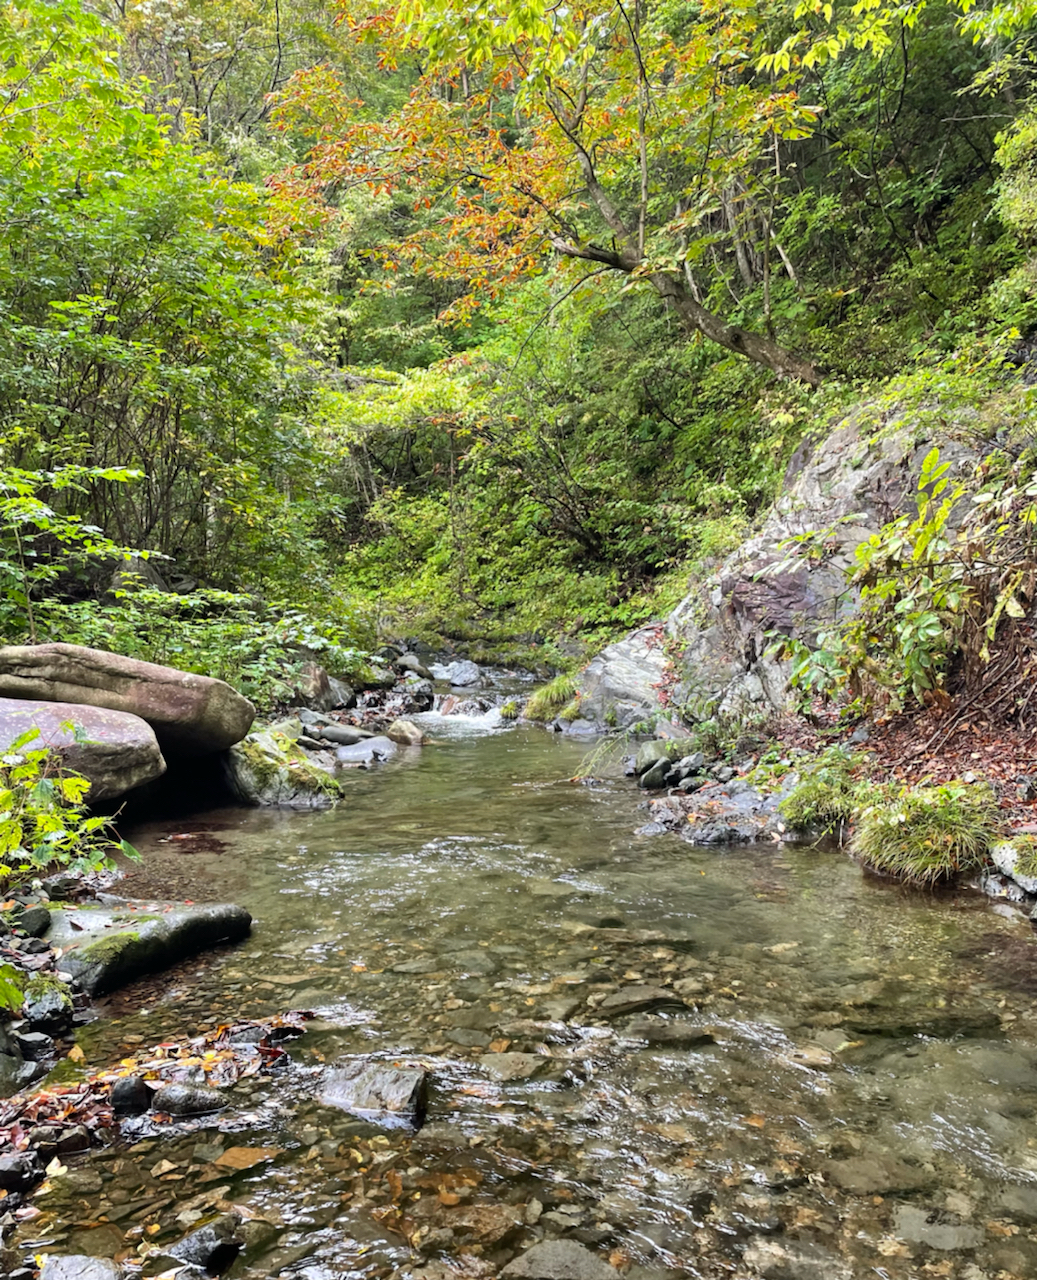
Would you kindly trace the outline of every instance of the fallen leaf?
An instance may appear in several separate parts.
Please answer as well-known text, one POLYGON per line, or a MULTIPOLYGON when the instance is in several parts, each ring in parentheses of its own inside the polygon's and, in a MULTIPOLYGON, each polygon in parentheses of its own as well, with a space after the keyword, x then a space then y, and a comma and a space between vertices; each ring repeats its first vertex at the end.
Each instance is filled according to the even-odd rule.
POLYGON ((67 1055, 67 1058, 76 1062, 81 1062, 85 1060, 85 1054, 82 1048, 78 1044, 72 1046, 67 1055))

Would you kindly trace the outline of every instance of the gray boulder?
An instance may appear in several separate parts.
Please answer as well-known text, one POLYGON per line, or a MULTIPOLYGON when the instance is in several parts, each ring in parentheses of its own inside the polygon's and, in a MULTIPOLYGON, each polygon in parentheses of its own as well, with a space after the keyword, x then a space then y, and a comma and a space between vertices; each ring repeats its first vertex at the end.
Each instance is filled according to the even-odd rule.
POLYGON ((624 639, 608 646, 590 662, 578 678, 581 717, 608 727, 625 730, 639 722, 649 720, 660 711, 657 686, 664 678, 667 657, 661 646, 661 628, 658 623, 639 629, 624 639))
POLYGON ((74 1009, 71 997, 65 983, 49 975, 36 974, 29 981, 25 990, 23 1006, 23 1016, 34 1030, 51 1036, 60 1035, 68 1031, 72 1024, 74 1009))
POLYGON ((54 909, 47 942, 62 949, 61 966, 83 990, 93 995, 114 989, 145 974, 160 970, 216 945, 239 941, 250 933, 251 916, 244 908, 230 904, 191 906, 112 899, 105 903, 91 904, 75 909, 54 909))
POLYGON ((0 647, 0 697, 83 704, 140 717, 151 726, 160 746, 165 753, 194 754, 222 751, 241 740, 249 730, 256 711, 251 703, 222 681, 81 646, 57 644, 0 647))
POLYGON ((228 1107, 227 1099, 216 1089, 179 1083, 169 1083, 156 1090, 151 1100, 152 1110, 178 1117, 186 1117, 213 1113, 228 1107))
POLYGON ((408 652, 397 658, 395 664, 399 670, 408 673, 412 673, 425 680, 429 680, 433 678, 432 674, 425 666, 417 655, 408 652))
POLYGON ((296 678, 295 687, 296 700, 300 706, 319 713, 339 707, 350 707, 356 704, 356 695, 349 685, 333 676, 322 666, 314 662, 307 662, 302 665, 296 678))
POLYGON ((437 680, 449 682, 452 687, 459 688, 471 687, 478 684, 481 679, 481 671, 477 664, 468 660, 459 660, 446 664, 433 664, 430 668, 432 676, 437 680))
POLYGON ((167 767, 152 728, 136 715, 79 704, 0 697, 0 749, 6 749, 29 729, 38 728, 39 736, 25 748, 31 750, 46 746, 54 749, 67 767, 87 778, 91 784, 88 797, 91 802, 119 796, 162 775, 167 767))
POLYGON ((366 765, 387 760, 393 757, 397 751, 397 745, 388 736, 378 735, 351 745, 340 746, 335 753, 336 760, 343 765, 366 765))
POLYGON ((1037 894, 1037 878, 1018 869, 1024 846, 1011 840, 1002 840, 993 845, 990 850, 990 858, 1001 873, 1011 879, 1027 894, 1037 894))
POLYGON ((425 740, 424 732, 410 720, 402 719, 396 719, 386 729, 386 737, 397 744, 407 746, 421 746, 425 740))

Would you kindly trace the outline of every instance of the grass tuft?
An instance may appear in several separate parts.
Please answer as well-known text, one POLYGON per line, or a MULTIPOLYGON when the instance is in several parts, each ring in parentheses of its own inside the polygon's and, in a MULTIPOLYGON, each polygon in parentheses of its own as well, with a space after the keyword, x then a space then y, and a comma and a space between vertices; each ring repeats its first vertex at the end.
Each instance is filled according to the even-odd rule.
POLYGON ((798 830, 814 829, 826 834, 849 822, 860 805, 855 771, 861 760, 860 756, 842 747, 832 747, 799 767, 800 781, 780 803, 779 810, 789 826, 798 830))
POLYGON ((551 720, 574 699, 576 692, 576 682, 574 676, 562 673, 533 693, 527 702, 524 714, 527 719, 539 722, 546 722, 551 720))
POLYGON ((888 793, 885 798, 862 808, 857 817, 852 849, 865 865, 913 884, 930 886, 980 868, 986 861, 989 847, 997 839, 997 811, 990 791, 984 787, 953 783, 941 786, 923 787, 888 793))

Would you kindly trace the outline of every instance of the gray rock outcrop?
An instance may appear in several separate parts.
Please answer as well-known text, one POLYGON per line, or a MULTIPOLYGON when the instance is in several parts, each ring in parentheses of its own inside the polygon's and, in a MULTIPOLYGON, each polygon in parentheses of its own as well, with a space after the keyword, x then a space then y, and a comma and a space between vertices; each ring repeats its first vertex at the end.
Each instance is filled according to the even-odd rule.
POLYGON ((252 704, 223 681, 82 646, 56 643, 0 648, 0 697, 81 704, 137 716, 151 726, 162 750, 168 754, 196 754, 222 751, 241 740, 249 730, 256 712, 252 704))
POLYGON ((267 730, 250 734, 243 741, 232 746, 224 759, 225 776, 229 787, 241 802, 248 805, 305 809, 328 808, 341 796, 341 789, 334 776, 335 758, 331 750, 307 751, 285 732, 267 730))
POLYGON ((897 515, 912 508, 924 457, 936 442, 953 480, 967 470, 977 456, 964 445, 944 437, 936 441, 916 423, 863 407, 820 441, 805 441, 788 464, 782 492, 757 533, 730 555, 712 576, 695 586, 664 623, 642 628, 599 653, 580 676, 581 714, 618 729, 662 713, 657 687, 665 680, 663 642, 681 653, 668 685, 668 700, 688 721, 718 712, 736 714, 785 706, 788 666, 766 656, 774 633, 812 642, 819 629, 852 611, 855 601, 847 589, 845 572, 859 545, 897 515), (787 544, 799 535, 830 530, 823 558, 796 557, 787 544))
POLYGON ((162 775, 167 767, 152 728, 136 715, 81 704, 0 697, 0 749, 5 749, 31 728, 39 729, 39 736, 27 745, 27 751, 49 746, 59 753, 65 765, 90 780, 89 802, 113 798, 162 775))

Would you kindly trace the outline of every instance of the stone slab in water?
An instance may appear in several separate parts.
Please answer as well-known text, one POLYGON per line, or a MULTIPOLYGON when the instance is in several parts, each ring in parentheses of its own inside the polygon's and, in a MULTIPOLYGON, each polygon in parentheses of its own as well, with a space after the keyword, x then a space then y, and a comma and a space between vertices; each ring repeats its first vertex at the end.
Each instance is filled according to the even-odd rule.
POLYGON ((359 1058, 327 1070, 321 1101, 351 1113, 392 1127, 403 1125, 422 1126, 427 1109, 429 1073, 419 1067, 398 1068, 365 1058, 359 1058))
POLYGON ((164 969, 181 960, 222 943, 239 941, 250 932, 251 916, 244 908, 231 904, 192 905, 114 900, 110 902, 73 909, 54 909, 47 941, 63 950, 61 965, 81 988, 92 995, 110 991, 148 973, 164 969))
POLYGON ((834 1184, 855 1195, 884 1195, 910 1192, 927 1186, 932 1180, 924 1171, 909 1165, 891 1155, 887 1156, 859 1156, 840 1161, 831 1161, 824 1166, 825 1177, 834 1184))
POLYGON ((619 1273, 602 1258, 578 1242, 570 1240, 552 1240, 533 1246, 503 1268, 500 1276, 526 1280, 617 1280, 619 1273))
POLYGON ((894 1234, 907 1242, 921 1244, 939 1251, 953 1251, 976 1248, 985 1242, 985 1232, 974 1226, 931 1219, 935 1216, 930 1209, 909 1205, 897 1206, 894 1216, 894 1234))
POLYGON ((845 1261, 832 1251, 822 1246, 806 1243, 783 1242, 766 1237, 754 1237, 744 1255, 745 1263, 752 1268, 754 1273, 768 1280, 853 1280, 853 1273, 845 1261))
POLYGON ((0 697, 76 703, 137 715, 151 726, 163 751, 190 754, 222 751, 241 740, 250 729, 255 713, 254 705, 223 681, 82 646, 58 643, 0 648, 0 697))
POLYGON ((1000 1018, 996 1010, 983 1008, 951 1010, 920 1009, 916 1011, 874 1011, 856 1010, 840 1021, 841 1025, 856 1035, 872 1035, 901 1038, 922 1035, 938 1038, 949 1038, 960 1035, 984 1035, 1001 1028, 1000 1018))
POLYGON ((80 704, 47 700, 0 697, 0 748, 5 749, 32 728, 39 730, 39 736, 25 749, 54 748, 67 766, 88 779, 91 785, 88 797, 91 802, 117 797, 162 775, 166 770, 166 763, 153 730, 144 720, 134 714, 80 704))
POLYGON ((165 1113, 175 1116, 191 1116, 209 1114, 225 1108, 229 1104, 219 1090, 202 1086, 195 1086, 178 1083, 170 1083, 157 1090, 152 1099, 152 1109, 156 1112, 165 1113))
POLYGON ((491 1079, 501 1082, 529 1079, 538 1074, 549 1065, 551 1060, 542 1055, 518 1052, 485 1053, 479 1058, 479 1063, 487 1072, 491 1079))
POLYGON ((598 1011, 602 1016, 610 1018, 667 1005, 682 1005, 682 1000, 674 991, 655 986, 644 985, 625 987, 609 995, 598 1007, 598 1011))
POLYGON ((649 1017, 634 1018, 625 1029, 626 1035, 645 1040, 651 1045, 663 1046, 676 1049, 699 1047, 715 1043, 715 1037, 713 1033, 701 1027, 685 1022, 649 1017))
POLYGON ((62 1257, 47 1257, 40 1274, 40 1280, 119 1280, 123 1273, 117 1264, 107 1259, 94 1258, 83 1255, 69 1255, 62 1257))

